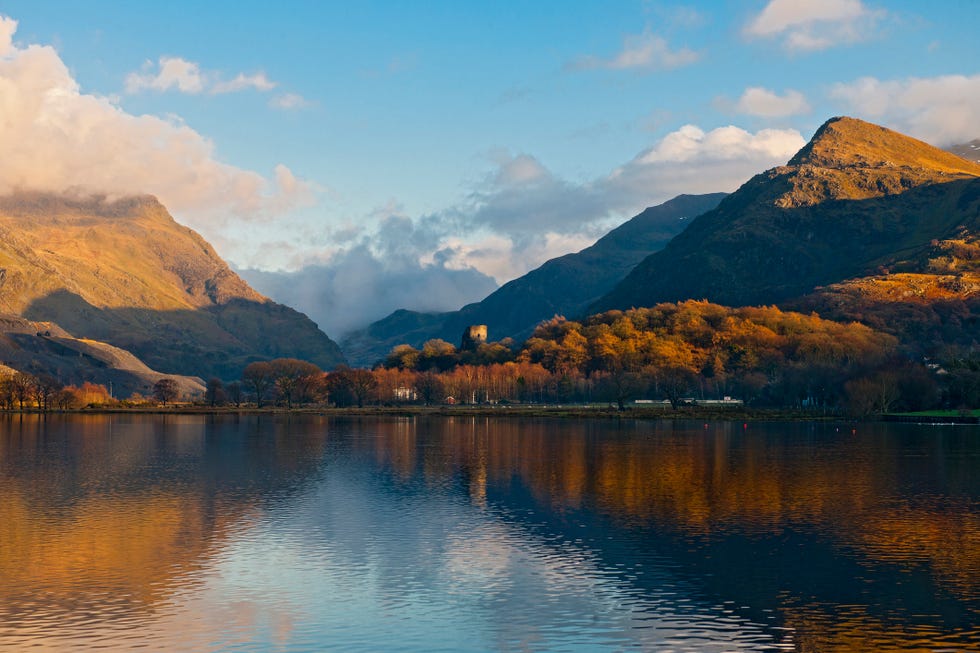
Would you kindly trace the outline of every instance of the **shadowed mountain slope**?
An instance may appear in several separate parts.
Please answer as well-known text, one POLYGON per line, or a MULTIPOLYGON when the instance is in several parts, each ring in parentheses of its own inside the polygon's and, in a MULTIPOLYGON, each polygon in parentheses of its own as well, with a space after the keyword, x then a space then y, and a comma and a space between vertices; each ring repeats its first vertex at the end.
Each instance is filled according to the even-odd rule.
POLYGON ((682 195, 655 207, 651 207, 608 233, 591 246, 581 251, 549 260, 536 269, 507 283, 480 302, 468 305, 458 311, 435 314, 400 310, 343 340, 344 351, 353 363, 369 365, 384 357, 393 346, 405 343, 418 347, 426 340, 437 337, 456 343, 465 327, 474 324, 487 324, 491 340, 506 338, 525 339, 537 324, 556 315, 574 316, 580 314, 589 304, 609 290, 647 255, 660 249, 687 226, 694 217, 717 206, 725 193, 702 195, 682 195))
POLYGON ((338 347, 305 316, 258 294, 230 269, 207 242, 193 231, 178 224, 155 198, 144 196, 109 201, 102 197, 76 198, 37 193, 21 193, 0 199, 0 310, 35 320, 54 322, 79 338, 94 339, 128 350, 159 372, 237 378, 243 366, 252 360, 282 356, 304 358, 329 369, 343 360, 338 347))
POLYGON ((698 218, 662 250, 645 258, 615 289, 590 307, 591 312, 653 305, 657 303, 695 298, 733 306, 778 303, 805 295, 822 286, 883 273, 896 266, 919 271, 938 241, 964 237, 963 232, 975 234, 980 226, 980 165, 896 132, 846 116, 829 120, 788 164, 756 175, 716 208, 698 218))
POLYGON ((0 315, 0 359, 5 375, 19 370, 40 377, 51 377, 65 384, 79 385, 88 382, 105 385, 118 397, 127 397, 136 392, 145 395, 152 395, 154 382, 166 377, 176 381, 182 395, 203 394, 205 388, 202 378, 160 373, 150 368, 130 352, 96 340, 75 338, 56 324, 49 322, 34 322, 14 315, 0 315))

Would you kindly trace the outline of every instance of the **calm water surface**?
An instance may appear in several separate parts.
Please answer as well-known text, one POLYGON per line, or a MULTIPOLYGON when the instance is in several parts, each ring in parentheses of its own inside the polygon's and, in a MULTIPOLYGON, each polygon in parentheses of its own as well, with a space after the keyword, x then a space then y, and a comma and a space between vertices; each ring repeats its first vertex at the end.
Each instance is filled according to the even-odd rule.
POLYGON ((502 419, 373 419, 99 416, 0 418, 0 650, 325 651, 980 651, 980 429, 975 427, 847 426, 796 424, 678 424, 637 421, 522 421, 502 419))

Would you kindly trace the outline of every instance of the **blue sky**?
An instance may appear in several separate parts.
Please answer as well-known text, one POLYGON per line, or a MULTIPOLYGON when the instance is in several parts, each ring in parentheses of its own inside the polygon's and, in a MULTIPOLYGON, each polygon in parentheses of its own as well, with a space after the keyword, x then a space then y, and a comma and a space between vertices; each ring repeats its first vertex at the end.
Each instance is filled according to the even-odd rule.
POLYGON ((0 1, 10 45, 0 44, 0 73, 10 119, 4 140, 23 139, 23 155, 0 165, 9 185, 157 194, 179 220, 200 231, 236 267, 295 270, 286 284, 246 273, 261 289, 309 311, 333 336, 396 308, 449 309, 482 297, 488 290, 555 255, 583 248, 611 225, 681 192, 731 191, 755 172, 784 162, 828 116, 844 114, 862 117, 942 145, 980 137, 979 3, 968 0, 933 3, 861 0, 797 0, 679 3, 643 2, 414 2, 165 3, 36 1, 0 1))

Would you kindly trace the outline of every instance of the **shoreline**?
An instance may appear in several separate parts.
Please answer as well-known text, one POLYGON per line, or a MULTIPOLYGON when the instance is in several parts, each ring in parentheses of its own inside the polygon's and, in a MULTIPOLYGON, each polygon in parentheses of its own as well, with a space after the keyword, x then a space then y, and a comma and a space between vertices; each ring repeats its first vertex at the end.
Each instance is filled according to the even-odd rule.
POLYGON ((299 407, 211 406, 180 404, 169 406, 105 406, 58 410, 17 409, 0 411, 0 415, 120 415, 124 414, 225 416, 230 415, 314 415, 330 417, 488 417, 514 419, 557 418, 562 419, 636 419, 721 422, 763 422, 767 421, 849 423, 906 423, 940 425, 979 425, 980 417, 969 415, 919 415, 889 414, 861 417, 825 412, 782 409, 720 408, 690 406, 670 407, 630 407, 619 411, 615 406, 557 405, 473 405, 405 406, 321 407, 307 406, 299 407))

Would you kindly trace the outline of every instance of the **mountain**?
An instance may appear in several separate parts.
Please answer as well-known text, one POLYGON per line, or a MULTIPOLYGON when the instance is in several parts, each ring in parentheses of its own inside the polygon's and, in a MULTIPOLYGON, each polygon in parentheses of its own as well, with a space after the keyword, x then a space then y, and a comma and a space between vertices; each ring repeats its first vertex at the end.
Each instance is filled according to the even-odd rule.
POLYGON ((353 364, 369 365, 384 357, 395 345, 406 343, 417 347, 430 338, 440 338, 456 343, 465 327, 474 324, 486 324, 492 340, 507 338, 525 339, 537 324, 556 315, 574 316, 610 289, 647 255, 658 250, 688 226, 693 218, 717 206, 725 193, 701 195, 682 195, 660 205, 649 208, 608 233, 591 246, 579 252, 552 259, 524 275, 507 283, 481 301, 447 313, 422 313, 400 310, 345 339, 341 345, 353 364))
POLYGON ((803 296, 828 285, 899 271, 928 273, 928 258, 941 242, 963 240, 980 229, 980 165, 902 134, 854 118, 844 117, 829 119, 787 164, 756 175, 713 210, 699 217, 661 251, 647 257, 609 293, 589 308, 593 312, 696 298, 734 306, 778 303, 803 296))
POLYGON ((205 388, 203 380, 197 377, 160 373, 150 368, 130 352, 99 341, 76 338, 54 323, 48 322, 34 322, 15 315, 0 315, 0 372, 6 376, 18 370, 40 377, 51 377, 65 384, 81 385, 86 382, 101 384, 112 390, 116 397, 127 397, 136 392, 146 396, 152 395, 154 382, 166 377, 176 381, 182 395, 204 394, 205 388))
POLYGON ((253 290, 221 260, 210 245, 195 232, 178 224, 154 197, 144 196, 110 200, 103 197, 79 197, 23 192, 0 198, 0 310, 38 322, 53 322, 78 338, 96 340, 129 351, 160 373, 237 378, 245 364, 253 360, 280 357, 303 358, 328 369, 343 361, 339 348, 305 316, 285 306, 274 303, 253 290))

